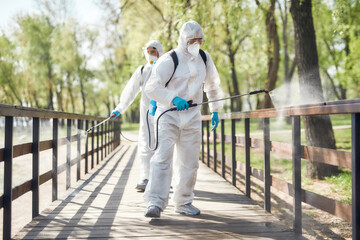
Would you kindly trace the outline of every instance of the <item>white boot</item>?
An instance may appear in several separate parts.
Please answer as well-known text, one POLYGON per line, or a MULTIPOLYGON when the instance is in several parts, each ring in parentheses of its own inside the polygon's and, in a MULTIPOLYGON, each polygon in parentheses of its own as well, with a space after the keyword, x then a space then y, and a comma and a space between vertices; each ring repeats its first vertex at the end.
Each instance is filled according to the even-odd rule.
POLYGON ((145 212, 144 216, 146 217, 153 218, 160 218, 161 209, 158 207, 154 205, 150 205, 152 206, 149 206, 145 212))
POLYGON ((175 207, 175 212, 178 213, 186 215, 191 216, 199 215, 200 214, 200 210, 194 206, 190 203, 187 204, 178 206, 175 207))

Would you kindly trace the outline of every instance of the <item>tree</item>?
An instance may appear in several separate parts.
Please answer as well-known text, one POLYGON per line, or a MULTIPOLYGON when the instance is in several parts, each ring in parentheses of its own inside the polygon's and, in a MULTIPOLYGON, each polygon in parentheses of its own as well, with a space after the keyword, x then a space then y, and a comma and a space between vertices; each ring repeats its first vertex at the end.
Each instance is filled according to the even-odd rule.
MULTIPOLYGON (((288 2, 285 2, 277 0, 280 12, 280 16, 282 21, 282 35, 283 53, 284 59, 283 57, 284 71, 284 76, 286 87, 287 89, 285 98, 285 102, 288 103, 290 102, 291 94, 291 80, 295 70, 296 66, 296 58, 293 59, 291 65, 290 64, 289 43, 288 22, 289 21, 288 16, 288 2)), ((287 118, 287 122, 290 123, 291 118, 287 118)))
POLYGON ((25 100, 22 95, 25 85, 21 77, 16 73, 16 69, 18 64, 17 57, 15 53, 15 44, 11 42, 9 38, 4 35, 0 35, 0 84, 3 94, 1 102, 12 104, 18 104, 22 105, 25 100))
POLYGON ((50 23, 49 19, 43 16, 26 16, 18 18, 18 22, 20 28, 17 34, 17 39, 21 46, 22 55, 21 55, 25 68, 26 73, 31 80, 35 87, 32 92, 35 103, 38 108, 54 109, 53 97, 54 77, 54 65, 50 53, 52 41, 52 34, 55 27, 50 23))
MULTIPOLYGON (((290 10, 293 20, 295 35, 295 47, 300 85, 300 93, 304 99, 312 99, 317 102, 321 102, 324 101, 323 92, 320 77, 315 33, 312 15, 312 5, 311 0, 306 0, 300 1, 296 0, 292 0, 290 10)), ((334 135, 331 122, 329 116, 305 116, 303 119, 307 144, 312 146, 335 149, 336 147, 334 135)), ((321 178, 333 174, 337 171, 337 167, 332 166, 316 162, 308 162, 307 167, 307 175, 312 178, 321 178)))
MULTIPOLYGON (((280 47, 275 14, 275 10, 276 0, 270 0, 270 5, 268 9, 264 8, 260 3, 259 0, 255 0, 257 5, 262 9, 266 17, 265 20, 268 43, 267 45, 268 63, 268 67, 266 85, 266 89, 270 90, 270 91, 274 89, 276 85, 278 70, 279 69, 280 55, 279 53, 280 47)), ((269 95, 266 94, 262 104, 261 108, 268 108, 273 107, 273 105, 269 95)))
MULTIPOLYGON (((243 9, 241 3, 236 1, 234 2, 228 1, 224 0, 226 1, 222 1, 222 13, 224 17, 224 23, 222 24, 225 32, 224 37, 224 43, 227 49, 223 53, 229 58, 231 75, 231 82, 232 88, 228 89, 231 90, 230 95, 240 95, 239 81, 238 81, 236 65, 236 55, 238 52, 243 41, 248 37, 251 30, 252 24, 248 23, 252 20, 244 19, 240 19, 236 16, 242 16, 249 9, 243 9)), ((242 111, 242 98, 237 98, 231 101, 231 111, 235 111, 238 112, 242 111)))

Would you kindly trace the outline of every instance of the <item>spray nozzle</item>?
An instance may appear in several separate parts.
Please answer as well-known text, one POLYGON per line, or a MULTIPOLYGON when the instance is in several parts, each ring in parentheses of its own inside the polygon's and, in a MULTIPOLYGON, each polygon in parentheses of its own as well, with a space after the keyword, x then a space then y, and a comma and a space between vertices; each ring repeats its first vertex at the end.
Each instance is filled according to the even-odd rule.
POLYGON ((261 93, 263 92, 269 94, 269 91, 265 89, 260 90, 254 91, 253 91, 248 94, 251 95, 261 93))

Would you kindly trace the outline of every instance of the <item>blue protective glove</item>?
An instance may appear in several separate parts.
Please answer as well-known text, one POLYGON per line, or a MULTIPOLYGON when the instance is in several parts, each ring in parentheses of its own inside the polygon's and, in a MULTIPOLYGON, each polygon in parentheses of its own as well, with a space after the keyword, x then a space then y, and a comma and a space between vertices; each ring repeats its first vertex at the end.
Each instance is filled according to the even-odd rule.
POLYGON ((211 118, 212 126, 213 126, 211 130, 212 131, 216 129, 218 125, 219 121, 218 112, 213 112, 211 118))
POLYGON ((155 115, 156 110, 157 106, 157 102, 153 100, 150 100, 149 110, 149 114, 153 116, 155 115))
POLYGON ((186 109, 186 111, 189 107, 189 105, 187 101, 179 97, 175 97, 172 101, 173 104, 177 107, 177 111, 181 111, 186 109))
POLYGON ((117 118, 120 114, 121 113, 117 110, 113 110, 111 113, 111 115, 110 115, 112 119, 113 119, 117 118))

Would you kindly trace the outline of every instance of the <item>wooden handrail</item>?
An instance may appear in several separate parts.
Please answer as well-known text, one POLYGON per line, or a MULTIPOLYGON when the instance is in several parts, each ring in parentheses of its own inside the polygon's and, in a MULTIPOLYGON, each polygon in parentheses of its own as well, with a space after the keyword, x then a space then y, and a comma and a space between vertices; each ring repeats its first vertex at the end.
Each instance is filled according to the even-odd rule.
POLYGON ((97 158, 96 165, 104 158, 103 152, 105 149, 105 156, 115 149, 120 143, 120 119, 113 119, 105 123, 105 131, 99 127, 87 137, 91 139, 92 145, 90 152, 88 143, 84 154, 80 154, 81 146, 81 141, 80 132, 83 131, 83 126, 87 127, 90 120, 94 126, 95 121, 99 122, 106 118, 38 109, 0 104, 0 116, 5 116, 5 147, 0 149, 0 162, 4 162, 4 193, 0 198, 0 208, 4 209, 3 220, 3 239, 10 239, 11 235, 12 201, 23 195, 27 192, 32 191, 32 218, 36 217, 39 213, 39 185, 52 179, 52 201, 57 200, 58 190, 58 176, 62 171, 66 171, 66 186, 68 189, 71 185, 71 167, 76 164, 77 172, 76 180, 80 180, 80 160, 85 159, 85 165, 84 174, 88 173, 88 156, 91 156, 91 168, 94 168, 94 155, 96 154, 97 158), (12 187, 13 170, 12 172, 13 159, 32 152, 32 179, 25 182, 18 186, 12 187), (14 117, 28 117, 32 118, 33 128, 33 142, 26 143, 13 146, 14 117), (39 152, 43 151, 48 149, 53 149, 52 154, 52 169, 41 175, 39 173, 39 152), (53 119, 53 140, 40 141, 40 119, 53 119), (67 119, 67 137, 58 139, 58 119, 67 119), (67 145, 66 153, 67 157, 66 163, 58 167, 58 147, 62 145, 67 145), (71 142, 77 142, 77 157, 71 160, 71 142), (71 127, 73 120, 77 120, 78 135, 71 135, 71 127), (96 148, 94 146, 94 138, 98 138, 96 148), (99 138, 103 139, 105 133, 105 143, 99 141, 99 138), (82 124, 85 119, 86 124, 82 124))
MULTIPOLYGON (((360 98, 355 99, 330 102, 326 102, 314 104, 295 106, 278 108, 274 108, 264 109, 246 112, 240 112, 219 114, 219 119, 234 119, 257 118, 267 118, 280 117, 303 116, 320 115, 339 114, 343 114, 360 113, 360 98)), ((201 117, 203 121, 207 121, 211 119, 211 115, 205 115, 201 117)))
MULTIPOLYGON (((221 121, 221 134, 214 134, 210 141, 207 130, 207 136, 203 130, 202 151, 201 158, 204 163, 205 155, 207 159, 207 165, 211 168, 211 160, 216 171, 218 163, 221 168, 221 176, 225 178, 235 186, 238 179, 235 175, 241 174, 235 170, 239 170, 236 166, 240 166, 240 170, 245 173, 245 191, 247 196, 250 197, 250 176, 257 178, 264 182, 264 209, 271 212, 271 206, 269 200, 269 186, 274 187, 286 192, 293 197, 293 231, 301 234, 302 230, 302 213, 301 202, 304 202, 324 211, 352 222, 353 230, 353 239, 357 239, 360 234, 360 122, 360 98, 357 99, 345 100, 279 108, 264 109, 248 112, 242 112, 219 114, 221 121), (351 114, 351 124, 352 148, 351 152, 301 145, 300 116, 327 115, 332 114, 351 114), (315 161, 336 166, 348 168, 352 170, 352 204, 351 206, 329 198, 301 189, 301 159, 305 159, 309 161, 315 161), (269 156, 270 152, 280 153, 291 157, 293 168, 292 176, 293 182, 292 184, 269 175, 270 160, 269 156), (291 117, 292 121, 292 144, 272 141, 269 140, 269 132, 268 119, 276 117, 291 117), (250 167, 250 148, 260 148, 264 150, 264 172, 250 167), (263 131, 263 140, 259 139, 250 138, 249 120, 252 118, 264 119, 263 131), (235 136, 235 119, 245 119, 245 137, 241 136, 235 136), (217 154, 217 150, 213 150, 216 157, 212 159, 209 146, 210 142, 216 142, 218 138, 221 138, 221 154, 217 154), (245 164, 236 161, 235 146, 241 146, 245 147, 245 164), (224 130, 225 120, 231 120, 231 135, 225 135, 224 130), (225 143, 231 144, 231 158, 225 157, 225 143), (216 161, 221 158, 221 164, 216 161)), ((211 115, 202 116, 202 126, 208 128, 211 115)))
MULTIPOLYGON (((107 118, 103 117, 98 117, 86 115, 78 114, 63 112, 49 110, 32 108, 20 106, 16 106, 3 104, 0 104, 0 116, 26 117, 37 117, 43 119, 49 119, 53 118, 60 119, 71 119, 82 120, 101 121, 107 118)), ((120 121, 120 119, 111 119, 111 121, 120 121)))
MULTIPOLYGON (((301 145, 301 158, 305 160, 314 161, 324 163, 335 166, 351 169, 351 152, 325 148, 309 146, 301 145)), ((287 143, 274 141, 270 141, 271 146, 270 151, 273 153, 278 153, 291 158, 292 152, 291 144, 287 143)), ((250 138, 250 147, 253 149, 264 149, 264 142, 262 139, 250 138)), ((235 142, 236 146, 241 147, 245 147, 245 136, 235 136, 235 142)), ((224 142, 231 145, 231 135, 224 135, 224 142)), ((209 142, 213 144, 214 135, 209 142)), ((220 138, 222 136, 217 134, 216 138, 220 138)), ((206 138, 206 135, 202 137, 206 138)))

